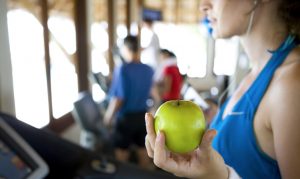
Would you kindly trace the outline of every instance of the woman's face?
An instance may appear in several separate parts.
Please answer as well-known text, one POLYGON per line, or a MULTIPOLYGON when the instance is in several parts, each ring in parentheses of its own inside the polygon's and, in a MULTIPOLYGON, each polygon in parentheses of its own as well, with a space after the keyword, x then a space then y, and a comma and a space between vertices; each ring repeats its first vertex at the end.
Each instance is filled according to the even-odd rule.
POLYGON ((201 11, 207 16, 211 23, 211 26, 213 30, 213 38, 228 38, 236 35, 240 36, 246 33, 248 26, 250 18, 251 11, 254 6, 254 0, 202 0, 200 6, 201 11))

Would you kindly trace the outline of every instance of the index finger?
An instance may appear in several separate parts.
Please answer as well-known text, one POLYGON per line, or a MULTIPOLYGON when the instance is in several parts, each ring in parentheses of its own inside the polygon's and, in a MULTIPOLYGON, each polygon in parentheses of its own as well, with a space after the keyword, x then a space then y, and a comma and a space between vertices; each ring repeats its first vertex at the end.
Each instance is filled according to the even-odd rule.
POLYGON ((153 117, 150 113, 146 113, 145 118, 146 125, 147 137, 152 148, 154 148, 155 141, 156 135, 156 134, 154 130, 154 119, 153 117))
POLYGON ((146 113, 145 118, 146 126, 146 130, 148 135, 152 135, 156 136, 154 129, 154 116, 153 118, 152 114, 148 113, 146 113))

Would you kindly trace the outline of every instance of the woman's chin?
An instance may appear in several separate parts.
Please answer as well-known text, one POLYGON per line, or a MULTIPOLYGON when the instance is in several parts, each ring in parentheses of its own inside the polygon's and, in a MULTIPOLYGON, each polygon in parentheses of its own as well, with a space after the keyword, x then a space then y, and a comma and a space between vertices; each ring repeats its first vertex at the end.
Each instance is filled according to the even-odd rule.
POLYGON ((221 34, 214 30, 212 33, 212 37, 215 39, 219 39, 222 38, 221 34))
POLYGON ((213 39, 218 39, 219 38, 217 34, 213 32, 212 35, 213 39))
POLYGON ((212 33, 212 37, 215 39, 227 39, 232 37, 233 35, 228 34, 226 33, 222 33, 219 31, 213 31, 212 33))

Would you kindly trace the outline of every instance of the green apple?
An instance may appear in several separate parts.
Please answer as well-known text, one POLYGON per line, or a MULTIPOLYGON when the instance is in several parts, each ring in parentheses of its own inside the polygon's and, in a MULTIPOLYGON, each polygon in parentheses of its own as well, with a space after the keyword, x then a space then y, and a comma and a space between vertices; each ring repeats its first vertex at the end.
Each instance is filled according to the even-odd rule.
POLYGON ((154 127, 156 134, 160 131, 164 132, 166 140, 166 145, 169 150, 175 153, 179 153, 181 154, 190 152, 194 150, 198 147, 206 128, 206 124, 205 120, 204 115, 200 107, 191 101, 179 100, 171 100, 173 101, 168 101, 161 105, 158 109, 155 115, 154 127))

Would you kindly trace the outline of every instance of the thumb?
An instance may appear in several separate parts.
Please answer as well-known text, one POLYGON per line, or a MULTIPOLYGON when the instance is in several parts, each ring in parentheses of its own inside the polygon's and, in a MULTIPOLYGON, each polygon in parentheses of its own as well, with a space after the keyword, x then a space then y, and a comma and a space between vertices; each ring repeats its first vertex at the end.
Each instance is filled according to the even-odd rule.
POLYGON ((207 130, 204 134, 202 138, 201 144, 200 144, 199 148, 202 150, 206 150, 210 148, 211 146, 211 144, 213 140, 217 133, 218 132, 214 129, 209 129, 211 130, 207 130))

